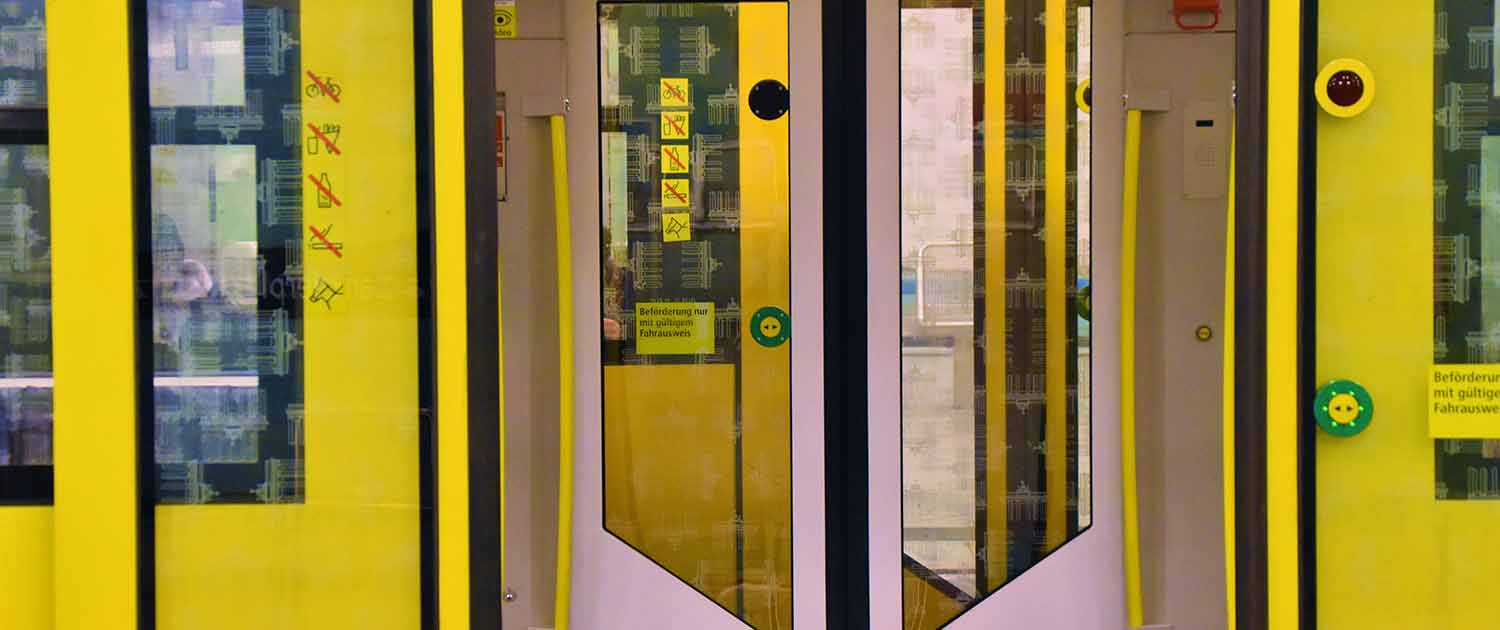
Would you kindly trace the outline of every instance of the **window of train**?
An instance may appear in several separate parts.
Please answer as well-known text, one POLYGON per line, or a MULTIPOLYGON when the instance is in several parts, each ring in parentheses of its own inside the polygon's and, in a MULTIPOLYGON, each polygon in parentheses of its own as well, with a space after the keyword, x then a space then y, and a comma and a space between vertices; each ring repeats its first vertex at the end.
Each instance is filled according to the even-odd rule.
POLYGON ((0 4, 0 504, 46 504, 52 501, 52 386, 50 194, 46 118, 47 95, 45 17, 44 0, 15 0, 0 4))
POLYGON ((1057 549, 1091 524, 1089 280, 1089 3, 1076 0, 903 0, 901 7, 901 170, 903 565, 905 628, 916 630, 941 627, 1057 549))
POLYGON ((150 337, 149 374, 152 477, 142 481, 155 504, 157 625, 164 628, 421 628, 431 561, 421 540, 430 523, 429 378, 430 275, 423 243, 431 223, 419 187, 429 169, 419 166, 418 54, 417 10, 409 0, 143 0, 144 41, 136 41, 150 119, 136 135, 149 176, 149 205, 138 206, 139 244, 151 254, 140 284, 149 288, 151 315, 139 328, 150 337))
POLYGON ((791 481, 789 200, 788 28, 786 2, 663 3, 601 3, 600 8, 602 299, 605 528, 755 629, 791 628, 791 481))

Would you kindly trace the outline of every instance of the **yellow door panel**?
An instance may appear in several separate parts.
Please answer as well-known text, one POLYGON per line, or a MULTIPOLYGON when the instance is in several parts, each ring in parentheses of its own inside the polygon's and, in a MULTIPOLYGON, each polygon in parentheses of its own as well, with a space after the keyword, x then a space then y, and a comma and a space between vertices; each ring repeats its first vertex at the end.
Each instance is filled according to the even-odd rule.
POLYGON ((425 423, 421 400, 419 291, 419 222, 415 28, 411 3, 405 0, 148 3, 148 69, 153 120, 150 154, 152 251, 155 448, 152 485, 157 502, 155 529, 156 618, 159 629, 411 629, 423 626, 422 439, 425 423))
POLYGON ((1317 628, 1330 629, 1491 627, 1500 612, 1500 599, 1493 597, 1500 547, 1489 542, 1500 519, 1500 504, 1481 479, 1500 459, 1500 450, 1477 440, 1435 441, 1429 437, 1428 372, 1433 364, 1482 363, 1484 358, 1457 327, 1473 325, 1492 282, 1473 263, 1482 256, 1481 214, 1500 211, 1479 188, 1495 165, 1482 159, 1483 126, 1493 102, 1494 70, 1487 43, 1477 50, 1471 25, 1488 33, 1494 23, 1493 3, 1393 2, 1374 12, 1368 2, 1325 0, 1319 3, 1318 66, 1338 62, 1332 70, 1360 66, 1337 60, 1352 59, 1369 67, 1363 88, 1374 97, 1361 114, 1351 91, 1328 90, 1328 75, 1312 89, 1322 91, 1325 111, 1312 112, 1317 131, 1314 302, 1317 382, 1348 378, 1366 387, 1374 399, 1372 422, 1361 434, 1343 438, 1321 430, 1316 439, 1316 511, 1309 518, 1315 529, 1317 628))
POLYGON ((791 362, 789 181, 788 6, 785 2, 607 3, 600 5, 603 271, 605 529, 753 628, 791 628, 791 362), (644 35, 682 44, 674 51, 638 52, 644 35))

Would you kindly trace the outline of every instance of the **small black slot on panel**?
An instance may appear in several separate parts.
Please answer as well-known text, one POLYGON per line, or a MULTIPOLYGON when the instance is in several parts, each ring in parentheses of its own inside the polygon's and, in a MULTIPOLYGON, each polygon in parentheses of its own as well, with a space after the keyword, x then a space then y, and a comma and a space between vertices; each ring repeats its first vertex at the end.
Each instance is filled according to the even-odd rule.
POLYGON ((1210 119, 1203 119, 1195 121, 1195 126, 1201 128, 1210 128, 1214 126, 1214 121, 1210 119))

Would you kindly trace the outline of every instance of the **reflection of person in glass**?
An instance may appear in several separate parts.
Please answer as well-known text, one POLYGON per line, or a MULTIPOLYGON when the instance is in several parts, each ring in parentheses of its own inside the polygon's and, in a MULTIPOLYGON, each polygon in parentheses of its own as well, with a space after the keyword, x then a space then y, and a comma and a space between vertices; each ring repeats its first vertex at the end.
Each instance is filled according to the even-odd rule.
POLYGON ((175 221, 169 215, 157 214, 153 221, 153 258, 154 344, 164 346, 179 357, 179 367, 185 367, 180 361, 184 354, 181 342, 191 315, 192 304, 209 296, 215 285, 207 266, 189 257, 175 221))
POLYGON ((627 336, 626 326, 624 322, 626 310, 634 308, 634 296, 633 275, 628 267, 617 262, 613 255, 609 254, 606 258, 603 271, 604 294, 602 331, 603 335, 603 357, 606 362, 617 363, 621 361, 627 336))

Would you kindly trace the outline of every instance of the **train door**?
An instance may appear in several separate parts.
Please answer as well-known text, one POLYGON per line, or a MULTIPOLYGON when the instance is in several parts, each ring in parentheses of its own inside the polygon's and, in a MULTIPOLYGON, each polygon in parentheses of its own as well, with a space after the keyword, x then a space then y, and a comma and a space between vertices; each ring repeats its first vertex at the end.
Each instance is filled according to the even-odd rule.
POLYGON ((1231 614, 1225 559, 1225 433, 1221 433, 1226 259, 1236 28, 1233 4, 1064 2, 911 2, 871 11, 871 42, 899 42, 898 50, 871 45, 871 154, 901 157, 870 161, 871 307, 871 610, 875 628, 1077 627, 1216 628, 1231 614))
POLYGON ((1118 276, 1121 56, 1124 13, 1117 5, 1070 1, 998 2, 907 2, 870 5, 869 92, 870 372, 871 616, 874 628, 1118 627, 1124 619, 1120 537, 1118 395, 1118 276), (1098 160, 1095 146, 1114 147, 1098 160))
POLYGON ((1373 13, 1365 3, 1321 0, 1306 28, 1304 81, 1311 81, 1304 163, 1309 170, 1304 209, 1304 343, 1311 346, 1302 419, 1310 462, 1304 470, 1303 552, 1308 570, 1302 628, 1469 628, 1493 625, 1500 603, 1492 595, 1500 549, 1488 542, 1500 514, 1500 415, 1497 411, 1500 345, 1500 287, 1495 270, 1500 239, 1500 145, 1494 127, 1500 78, 1493 38, 1498 15, 1496 3, 1442 0, 1390 4, 1373 13))
POLYGON ((823 628, 821 330, 821 41, 818 2, 609 2, 605 1, 497 3, 497 103, 507 124, 501 219, 516 247, 504 253, 507 328, 525 327, 532 335, 507 335, 507 379, 539 390, 511 402, 513 430, 508 431, 506 549, 507 625, 564 628, 823 628))

